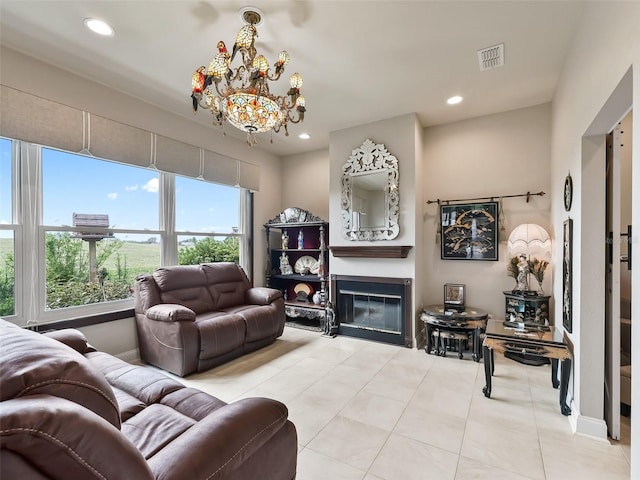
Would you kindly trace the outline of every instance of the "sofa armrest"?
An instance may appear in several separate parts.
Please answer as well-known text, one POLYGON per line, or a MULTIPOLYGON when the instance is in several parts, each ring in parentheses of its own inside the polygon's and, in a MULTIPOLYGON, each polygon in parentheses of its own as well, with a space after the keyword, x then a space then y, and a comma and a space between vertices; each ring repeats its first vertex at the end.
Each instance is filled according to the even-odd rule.
POLYGON ((267 287, 253 287, 248 289, 246 295, 246 300, 248 304, 255 305, 268 305, 277 299, 282 297, 282 292, 276 289, 267 287))
POLYGON ((97 351, 94 347, 89 344, 83 333, 75 329, 61 329, 63 330, 52 331, 43 333, 46 336, 52 338, 64 344, 78 352, 84 355, 85 353, 97 351))
POLYGON ((165 480, 181 480, 185 478, 233 478, 233 473, 283 427, 287 421, 288 413, 286 406, 275 400, 264 398, 246 398, 220 408, 204 418, 148 460, 150 466, 156 477, 165 480))
POLYGON ((90 410, 65 399, 47 395, 35 395, 3 401, 0 416, 2 447, 0 454, 0 478, 46 478, 51 479, 90 478, 119 479, 126 473, 126 478, 150 480, 154 478, 144 458, 131 442, 126 439, 118 429, 90 410))
POLYGON ((194 311, 182 305, 176 304, 159 304, 153 306, 146 310, 145 314, 148 319, 165 322, 186 321, 195 321, 196 315, 194 311))

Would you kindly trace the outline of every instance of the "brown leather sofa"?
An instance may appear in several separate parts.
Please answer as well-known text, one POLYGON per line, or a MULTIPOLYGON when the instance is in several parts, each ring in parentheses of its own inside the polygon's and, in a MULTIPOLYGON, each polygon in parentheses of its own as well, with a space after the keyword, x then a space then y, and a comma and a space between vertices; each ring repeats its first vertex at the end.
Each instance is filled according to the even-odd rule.
POLYGON ((151 274, 138 276, 134 285, 135 312, 141 360, 183 377, 197 371, 203 371, 270 344, 283 333, 285 321, 284 301, 280 290, 263 287, 252 287, 242 267, 230 262, 221 262, 187 266, 175 266, 160 268, 151 274))
POLYGON ((292 480, 296 473, 297 439, 295 427, 288 419, 287 409, 281 402, 264 398, 249 398, 228 404, 199 390, 189 388, 159 372, 144 367, 131 365, 103 352, 96 351, 78 330, 63 330, 47 335, 22 329, 4 320, 0 321, 0 478, 25 480, 60 479, 170 480, 225 479, 292 480))

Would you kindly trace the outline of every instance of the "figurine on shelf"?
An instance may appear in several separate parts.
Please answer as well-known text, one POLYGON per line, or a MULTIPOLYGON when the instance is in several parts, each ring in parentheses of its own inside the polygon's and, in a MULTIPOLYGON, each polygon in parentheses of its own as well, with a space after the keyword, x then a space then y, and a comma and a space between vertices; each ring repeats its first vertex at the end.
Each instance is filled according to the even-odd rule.
POLYGON ((285 230, 287 229, 283 230, 281 242, 281 247, 284 251, 285 250, 288 248, 289 237, 287 231, 285 230))
POLYGON ((299 231, 298 238, 298 249, 303 249, 304 247, 304 235, 302 229, 299 231))
POLYGON ((282 254, 280 258, 280 270, 282 275, 289 275, 293 274, 293 270, 289 262, 289 261, 288 257, 285 252, 282 252, 282 254))

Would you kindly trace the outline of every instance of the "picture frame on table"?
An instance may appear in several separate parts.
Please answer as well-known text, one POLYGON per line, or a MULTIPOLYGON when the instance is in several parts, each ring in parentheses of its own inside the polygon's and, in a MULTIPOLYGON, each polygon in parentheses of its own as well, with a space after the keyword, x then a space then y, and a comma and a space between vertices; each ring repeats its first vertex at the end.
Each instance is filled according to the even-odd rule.
POLYGON ((572 269, 573 271, 572 258, 573 254, 572 250, 572 232, 573 228, 572 223, 572 219, 569 218, 563 222, 563 308, 562 312, 563 326, 569 333, 572 333, 572 269))
POLYGON ((443 302, 445 311, 450 310, 463 311, 465 308, 465 284, 458 284, 448 283, 444 285, 444 300, 443 302))
POLYGON ((441 259, 452 260, 475 260, 498 261, 498 202, 484 202, 482 203, 471 203, 440 206, 441 238, 441 259))

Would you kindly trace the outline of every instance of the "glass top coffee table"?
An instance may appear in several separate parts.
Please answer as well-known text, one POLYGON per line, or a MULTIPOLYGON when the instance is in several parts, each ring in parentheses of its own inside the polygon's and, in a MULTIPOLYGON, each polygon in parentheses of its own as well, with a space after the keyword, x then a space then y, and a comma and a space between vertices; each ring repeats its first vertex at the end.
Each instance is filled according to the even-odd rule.
POLYGON ((569 347, 564 340, 562 331, 550 326, 512 322, 505 322, 498 320, 492 320, 487 323, 483 345, 484 361, 486 384, 483 388, 483 393, 489 399, 491 395, 491 378, 494 373, 494 351, 501 353, 511 353, 551 359, 552 370, 551 375, 553 388, 560 386, 560 407, 563 415, 569 415, 571 410, 566 401, 572 358, 569 347), (558 382, 558 364, 561 360, 561 380, 558 382))

